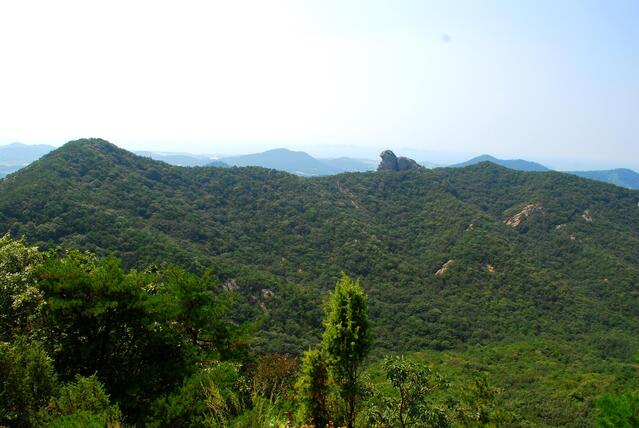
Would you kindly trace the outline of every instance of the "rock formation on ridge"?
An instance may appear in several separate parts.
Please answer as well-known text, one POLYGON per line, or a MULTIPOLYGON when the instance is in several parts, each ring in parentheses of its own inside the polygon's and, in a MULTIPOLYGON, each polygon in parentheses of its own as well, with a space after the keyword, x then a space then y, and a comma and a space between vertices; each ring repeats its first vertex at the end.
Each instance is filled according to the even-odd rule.
POLYGON ((413 169, 419 169, 424 168, 415 161, 411 159, 404 157, 398 157, 390 150, 384 150, 380 155, 381 161, 376 171, 401 171, 413 169))

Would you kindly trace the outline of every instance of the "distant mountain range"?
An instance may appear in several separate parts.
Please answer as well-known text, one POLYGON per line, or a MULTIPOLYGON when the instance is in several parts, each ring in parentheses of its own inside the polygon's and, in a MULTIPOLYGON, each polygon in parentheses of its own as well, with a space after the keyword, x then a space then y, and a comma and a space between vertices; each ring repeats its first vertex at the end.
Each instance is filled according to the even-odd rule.
POLYGON ((26 166, 46 154, 55 149, 55 147, 48 145, 28 145, 16 142, 6 145, 0 147, 0 178, 1 178, 26 166))
POLYGON ((614 170, 592 171, 574 171, 569 173, 585 178, 605 182, 632 189, 639 189, 639 173, 629 169, 612 169, 614 170))
POLYGON ((515 170, 532 172, 537 171, 541 172, 550 171, 550 169, 538 163, 525 160, 522 159, 506 160, 499 159, 486 154, 474 158, 462 163, 451 165, 451 167, 465 167, 482 162, 490 162, 515 170))
MULTIPOLYGON (((563 171, 567 173, 594 180, 604 182, 631 189, 639 189, 639 173, 629 169, 614 169, 610 170, 586 171, 563 171)), ((453 167, 465 167, 483 162, 490 162, 515 170, 533 172, 544 172, 551 171, 551 169, 541 164, 520 159, 514 160, 502 160, 489 155, 482 155, 468 161, 450 166, 453 167)))
MULTIPOLYGON (((376 169, 377 161, 347 157, 333 158, 315 158, 303 151, 294 151, 283 148, 279 148, 259 153, 245 155, 224 157, 214 160, 212 156, 175 152, 135 151, 136 154, 173 165, 189 167, 198 166, 231 167, 256 166, 284 171, 301 176, 324 176, 347 172, 370 171, 376 169)), ((21 169, 56 148, 49 145, 29 145, 18 143, 0 146, 0 178, 21 169)), ((567 173, 632 189, 639 189, 639 173, 629 169, 613 169, 596 171, 565 171, 567 173)), ((452 165, 449 167, 459 168, 466 167, 483 162, 490 162, 514 170, 532 172, 546 172, 552 170, 541 164, 521 159, 503 160, 486 154, 476 157, 465 162, 452 165)), ((432 168, 433 164, 421 163, 428 168, 432 168)))
POLYGON ((375 161, 368 161, 344 157, 333 159, 317 159, 302 151, 294 151, 282 148, 279 148, 259 153, 246 155, 221 158, 221 161, 229 165, 241 167, 246 166, 257 166, 267 168, 280 170, 303 176, 317 176, 332 175, 344 172, 361 171, 373 170, 375 166, 375 161))
POLYGON ((212 161, 212 156, 185 153, 141 151, 134 151, 135 154, 146 157, 165 162, 172 165, 181 166, 204 166, 210 164, 212 161))
POLYGON ((0 161, 4 164, 8 164, 12 162, 16 164, 26 165, 55 149, 55 146, 45 145, 28 145, 16 142, 6 145, 0 147, 0 161))
POLYGON ((340 169, 343 172, 363 171, 374 170, 377 165, 377 161, 364 159, 358 159, 347 157, 342 157, 338 158, 323 158, 319 160, 328 165, 334 168, 340 169))

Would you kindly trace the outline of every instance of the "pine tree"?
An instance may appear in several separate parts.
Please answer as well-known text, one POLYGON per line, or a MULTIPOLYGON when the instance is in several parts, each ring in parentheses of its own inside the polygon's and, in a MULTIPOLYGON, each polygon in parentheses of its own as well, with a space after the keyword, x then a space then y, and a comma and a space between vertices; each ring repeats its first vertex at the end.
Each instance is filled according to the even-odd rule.
POLYGON ((367 307, 367 296, 362 290, 358 281, 353 281, 343 273, 341 279, 337 282, 336 287, 326 304, 326 316, 323 323, 325 328, 322 344, 332 378, 338 387, 346 405, 348 427, 353 428, 356 401, 359 394, 358 387, 359 368, 371 348, 371 338, 367 307))

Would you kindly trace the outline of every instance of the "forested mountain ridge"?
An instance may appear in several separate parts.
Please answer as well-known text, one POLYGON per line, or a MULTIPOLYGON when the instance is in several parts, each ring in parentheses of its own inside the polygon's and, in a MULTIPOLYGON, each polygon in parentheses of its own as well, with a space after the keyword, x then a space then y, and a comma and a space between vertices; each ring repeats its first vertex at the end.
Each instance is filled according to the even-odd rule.
POLYGON ((237 291, 237 303, 230 315, 235 320, 257 321, 261 327, 252 346, 256 352, 277 352, 296 355, 321 340, 321 302, 342 271, 359 278, 369 300, 370 319, 373 335, 373 358, 387 352, 424 351, 416 356, 435 363, 465 386, 479 373, 489 373, 493 382, 505 390, 504 406, 531 421, 531 426, 588 426, 594 419, 594 400, 605 391, 618 391, 635 381, 630 359, 639 347, 636 331, 639 326, 639 192, 556 172, 519 172, 485 162, 470 167, 351 173, 326 177, 306 178, 263 168, 177 167, 132 154, 101 139, 73 141, 0 182, 0 232, 23 237, 43 248, 62 247, 90 250, 102 256, 114 254, 143 275, 173 263, 198 273, 212 268, 223 290, 237 291))
POLYGON ((309 179, 262 168, 179 168, 134 155, 102 140, 82 140, 69 143, 0 183, 0 231, 28 237, 45 248, 62 242, 65 246, 89 249, 102 254, 114 252, 130 265, 166 260, 195 268, 217 263, 248 265, 313 293, 330 286, 341 270, 363 277, 382 338, 377 345, 415 349, 427 346, 447 348, 461 342, 481 342, 510 336, 542 333, 581 336, 616 325, 622 334, 636 325, 639 246, 639 193, 558 173, 522 173, 486 163, 463 169, 377 173, 356 173, 309 179), (505 223, 530 205, 536 208, 521 215, 517 228, 505 223), (435 274, 450 260, 445 273, 435 274))
POLYGON ((268 312, 264 346, 270 349, 298 349, 313 337, 306 332, 319 329, 318 299, 342 271, 360 277, 371 298, 371 315, 379 347, 399 349, 448 348, 464 343, 483 343, 515 337, 547 336, 588 341, 605 349, 613 340, 620 356, 632 351, 639 310, 639 193, 559 173, 523 173, 484 163, 467 168, 344 174, 329 177, 305 178, 263 168, 181 168, 136 156, 100 139, 71 142, 0 183, 0 231, 24 236, 45 248, 58 244, 92 250, 100 254, 116 253, 129 266, 170 261, 196 270, 212 264, 264 274, 250 274, 246 288, 272 291, 276 296, 265 305, 268 312))

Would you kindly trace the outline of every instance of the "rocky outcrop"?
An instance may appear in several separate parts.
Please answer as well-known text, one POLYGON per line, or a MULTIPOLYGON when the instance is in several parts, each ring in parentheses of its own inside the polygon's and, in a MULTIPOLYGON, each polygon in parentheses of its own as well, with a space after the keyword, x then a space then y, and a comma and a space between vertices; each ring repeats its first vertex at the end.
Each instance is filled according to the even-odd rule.
POLYGON ((417 163, 417 162, 412 159, 404 157, 400 157, 398 158, 397 159, 397 166, 400 171, 412 169, 419 169, 424 168, 417 163))
POLYGON ((398 157, 390 150, 386 150, 380 154, 381 160, 377 170, 380 171, 401 171, 415 169, 422 169, 423 167, 419 165, 415 160, 404 157, 398 157))
POLYGON ((397 157, 393 152, 389 150, 385 150, 380 154, 381 160, 378 166, 377 171, 394 171, 398 170, 397 167, 397 157))
POLYGON ((440 276, 444 274, 448 271, 450 267, 455 261, 452 259, 442 265, 435 273, 436 276, 440 276))
POLYGON ((519 227, 523 219, 535 213, 539 213, 543 212, 543 206, 536 204, 530 204, 525 206, 521 211, 504 221, 504 223, 514 228, 519 227))
POLYGON ((236 279, 229 279, 224 284, 223 282, 222 287, 225 292, 234 292, 240 289, 235 280, 236 279))

